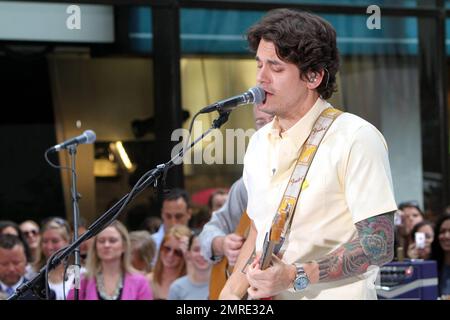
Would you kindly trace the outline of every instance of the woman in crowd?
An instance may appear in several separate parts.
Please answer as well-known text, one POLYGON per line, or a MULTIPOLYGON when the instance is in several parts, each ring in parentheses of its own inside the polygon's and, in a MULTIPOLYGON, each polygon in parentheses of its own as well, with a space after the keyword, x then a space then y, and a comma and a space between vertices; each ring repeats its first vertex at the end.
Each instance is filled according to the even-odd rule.
POLYGON ((408 251, 409 247, 414 241, 411 234, 414 226, 424 220, 424 216, 417 201, 414 200, 401 203, 398 205, 398 209, 395 215, 398 217, 398 221, 395 221, 396 227, 396 233, 395 242, 396 252, 395 252, 397 260, 403 260, 404 257, 408 255, 408 251))
MULTIPOLYGON (((131 266, 131 251, 129 235, 125 226, 120 222, 116 220, 96 236, 88 254, 86 266, 86 272, 82 277, 80 286, 79 297, 80 300, 152 300, 153 296, 146 277, 140 273, 131 266)), ((68 298, 74 300, 74 291, 72 288, 68 298)))
POLYGON ((207 260, 205 260, 200 251, 200 243, 198 237, 199 231, 190 236, 188 249, 185 255, 187 266, 187 275, 181 277, 174 281, 170 287, 168 297, 169 300, 208 300, 209 286, 211 266, 207 260))
POLYGON ((439 278, 439 288, 441 296, 450 296, 450 214, 445 214, 439 218, 436 224, 435 232, 435 236, 434 240, 432 244, 432 259, 437 261, 439 278))
POLYGON ((40 248, 41 244, 40 229, 39 224, 32 220, 27 220, 22 222, 19 227, 24 236, 25 240, 26 240, 30 250, 30 257, 31 259, 30 263, 36 263, 40 256, 40 248))
POLYGON ((155 300, 156 299, 163 300, 167 299, 170 286, 176 279, 185 275, 186 273, 186 265, 184 257, 184 252, 186 251, 191 231, 189 228, 183 225, 175 225, 167 231, 163 239, 157 258, 154 270, 148 277, 153 290, 155 300))
MULTIPOLYGON (((70 244, 71 238, 71 229, 67 221, 59 217, 51 217, 46 219, 42 222, 41 235, 41 255, 37 262, 33 265, 36 273, 45 265, 48 260, 54 253, 70 244)), ((65 300, 66 297, 73 282, 73 276, 65 272, 65 264, 61 263, 49 272, 49 287, 55 294, 55 298, 58 300, 65 300)))
POLYGON ((146 275, 152 271, 152 263, 156 250, 156 245, 150 233, 144 229, 140 231, 136 231, 130 232, 130 236, 132 255, 132 266, 146 275))
POLYGON ((432 223, 428 221, 423 221, 416 224, 413 228, 411 232, 411 237, 413 241, 408 248, 408 257, 412 259, 430 259, 431 253, 431 245, 434 239, 434 231, 432 223), (418 248, 417 243, 418 242, 414 241, 417 233, 423 233, 425 237, 424 242, 420 248, 420 242, 418 248))

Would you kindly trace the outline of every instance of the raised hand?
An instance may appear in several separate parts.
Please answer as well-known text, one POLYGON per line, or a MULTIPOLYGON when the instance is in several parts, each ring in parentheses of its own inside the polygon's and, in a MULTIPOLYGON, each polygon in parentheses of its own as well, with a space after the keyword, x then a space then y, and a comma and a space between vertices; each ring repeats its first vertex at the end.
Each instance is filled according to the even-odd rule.
POLYGON ((225 236, 223 243, 223 250, 224 254, 227 258, 230 266, 234 266, 236 262, 240 252, 242 246, 245 240, 244 238, 236 234, 232 233, 225 236))
POLYGON ((179 240, 179 246, 181 251, 182 251, 184 257, 188 249, 189 241, 189 237, 185 236, 182 236, 179 240))

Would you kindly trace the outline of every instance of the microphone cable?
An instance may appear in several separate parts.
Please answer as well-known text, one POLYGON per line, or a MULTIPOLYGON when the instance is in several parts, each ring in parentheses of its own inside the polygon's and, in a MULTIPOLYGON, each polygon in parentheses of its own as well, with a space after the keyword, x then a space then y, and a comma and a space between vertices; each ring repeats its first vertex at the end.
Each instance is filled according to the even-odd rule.
POLYGON ((50 159, 48 157, 49 151, 50 153, 51 148, 50 148, 45 151, 44 156, 47 163, 52 167, 56 169, 60 169, 69 170, 69 171, 73 169, 70 167, 68 167, 57 165, 50 161, 50 159))

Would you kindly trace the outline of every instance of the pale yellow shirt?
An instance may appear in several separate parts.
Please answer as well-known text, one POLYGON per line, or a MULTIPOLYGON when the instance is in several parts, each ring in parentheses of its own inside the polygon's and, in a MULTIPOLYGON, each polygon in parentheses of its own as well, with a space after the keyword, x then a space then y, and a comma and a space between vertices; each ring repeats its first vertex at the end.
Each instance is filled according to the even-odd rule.
MULTIPOLYGON (((305 262, 321 258, 355 237, 357 233, 354 223, 396 209, 386 143, 381 133, 370 123, 352 114, 345 113, 337 118, 324 137, 306 177, 306 181, 297 206, 283 259, 286 263, 305 262)), ((244 171, 243 176, 248 194, 247 212, 257 228, 256 250, 261 252, 265 234, 270 228, 273 218, 299 155, 300 148, 307 138, 316 120, 322 111, 331 105, 319 98, 311 110, 286 132, 280 134, 277 118, 256 132, 251 139, 244 160, 244 171)), ((374 283, 378 270, 377 266, 372 268, 363 275, 345 280, 309 286, 303 293, 294 293, 292 289, 284 292, 277 297, 283 299, 376 299, 374 283)))

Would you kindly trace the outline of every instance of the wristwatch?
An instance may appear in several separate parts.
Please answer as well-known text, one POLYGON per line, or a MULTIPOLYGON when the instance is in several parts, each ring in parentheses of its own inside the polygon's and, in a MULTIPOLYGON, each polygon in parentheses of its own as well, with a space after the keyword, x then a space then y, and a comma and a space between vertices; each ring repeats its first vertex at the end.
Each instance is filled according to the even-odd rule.
POLYGON ((302 265, 303 264, 293 263, 296 268, 296 277, 293 283, 293 287, 295 292, 299 292, 305 290, 306 288, 310 283, 310 281, 302 265))

